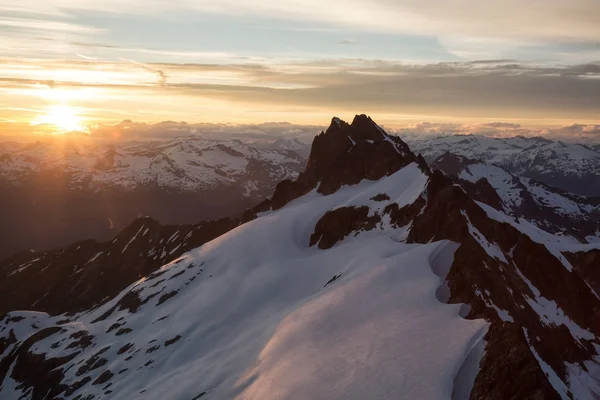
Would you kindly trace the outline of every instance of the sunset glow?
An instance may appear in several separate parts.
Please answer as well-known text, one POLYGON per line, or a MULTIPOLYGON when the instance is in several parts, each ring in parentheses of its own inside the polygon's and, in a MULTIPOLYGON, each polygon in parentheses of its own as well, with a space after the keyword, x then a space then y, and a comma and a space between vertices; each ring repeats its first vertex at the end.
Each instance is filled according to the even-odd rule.
POLYGON ((523 4, 516 0, 493 2, 460 0, 431 7, 420 1, 358 0, 256 2, 243 0, 170 1, 167 8, 162 0, 126 3, 109 0, 55 0, 44 2, 25 0, 16 8, 11 0, 0 0, 0 39, 5 46, 0 50, 0 134, 9 135, 86 129, 90 122, 113 125, 125 120, 143 123, 164 122, 257 124, 276 121, 297 124, 320 124, 334 114, 350 117, 357 113, 367 113, 389 128, 402 128, 423 122, 460 124, 511 123, 540 130, 577 124, 600 125, 600 70, 598 45, 600 9, 592 0, 561 0, 523 4))
POLYGON ((83 118, 77 114, 77 111, 71 107, 66 105, 51 106, 46 113, 37 117, 31 121, 31 125, 50 125, 54 133, 60 134, 70 132, 82 132, 87 130, 83 122, 83 118))

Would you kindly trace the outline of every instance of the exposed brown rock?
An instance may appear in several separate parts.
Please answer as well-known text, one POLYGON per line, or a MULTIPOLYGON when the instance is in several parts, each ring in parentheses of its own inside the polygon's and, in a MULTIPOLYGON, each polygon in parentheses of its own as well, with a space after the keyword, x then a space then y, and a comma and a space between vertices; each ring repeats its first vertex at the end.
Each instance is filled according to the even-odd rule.
POLYGON ((59 367, 69 361, 78 354, 76 352, 67 356, 59 358, 48 358, 43 354, 34 354, 28 351, 34 344, 60 331, 61 327, 52 327, 38 331, 25 340, 18 346, 14 348, 12 352, 0 360, 0 381, 3 381, 9 370, 10 366, 14 364, 12 369, 11 378, 18 382, 22 382, 25 387, 32 387, 31 398, 35 400, 41 400, 45 398, 55 398, 67 388, 61 382, 63 378, 63 371, 59 367))
POLYGON ((352 232, 356 232, 362 230, 370 230, 374 228, 377 222, 381 220, 379 216, 375 216, 369 217, 369 208, 365 206, 361 207, 348 207, 340 208, 327 212, 318 222, 315 228, 315 232, 310 236, 310 246, 318 245, 320 249, 328 249, 334 245, 352 232))
POLYGON ((576 269, 592 287, 597 293, 600 293, 600 249, 596 249, 585 252, 569 253, 565 253, 565 255, 576 269))
POLYGON ((521 371, 538 371, 532 376, 541 376, 539 363, 528 354, 526 358, 522 353, 531 345, 542 358, 564 379, 566 375, 564 362, 575 363, 591 358, 596 353, 590 343, 582 344, 572 337, 567 328, 563 326, 557 327, 544 324, 526 300, 536 298, 522 277, 526 277, 545 298, 554 300, 565 313, 578 325, 598 335, 597 317, 600 303, 577 273, 569 272, 565 266, 541 244, 536 243, 510 225, 493 220, 469 198, 467 194, 439 172, 434 172, 428 187, 428 203, 422 214, 415 218, 408 240, 423 243, 433 240, 448 239, 462 244, 455 254, 453 263, 447 277, 452 302, 469 304, 471 308, 469 318, 485 318, 491 321, 492 325, 486 338, 490 351, 487 355, 476 381, 477 391, 484 398, 537 398, 551 398, 556 396, 552 389, 547 390, 522 379, 514 381, 515 369, 521 371), (468 220, 490 242, 498 246, 509 261, 505 263, 489 256, 469 233, 468 220), (511 316, 516 324, 501 322, 494 311, 481 299, 483 290, 489 293, 488 300, 511 316), (510 381, 514 392, 506 393, 506 389, 496 389, 510 381), (529 332, 531 342, 527 343, 523 335, 523 328, 529 332), (515 351, 510 346, 515 346, 523 350, 515 351), (507 334, 511 337, 510 341, 505 340, 507 334), (521 331, 511 333, 515 328, 521 331))
POLYGON ((95 385, 99 385, 108 382, 114 375, 111 371, 107 369, 91 384, 95 385))
POLYGON ((560 396, 554 390, 541 370, 537 361, 531 352, 520 329, 516 324, 496 322, 492 324, 485 338, 486 342, 485 353, 480 365, 481 371, 475 382, 470 396, 470 400, 517 400, 526 399, 537 400, 554 399, 559 400, 560 396))
MULTIPOLYGON (((555 302, 573 322, 596 335, 600 333, 598 318, 600 303, 578 273, 572 272, 543 245, 535 242, 509 224, 493 220, 477 205, 462 184, 437 171, 430 175, 425 195, 412 204, 401 208, 396 204, 390 204, 383 210, 383 215, 389 214, 393 226, 411 225, 407 242, 424 243, 437 240, 448 239, 460 244, 447 277, 451 303, 464 303, 470 306, 469 318, 484 318, 492 323, 486 337, 486 351, 472 394, 472 399, 534 399, 559 398, 532 353, 531 347, 562 379, 566 380, 565 363, 580 363, 596 355, 592 342, 586 339, 575 338, 564 325, 557 326, 544 322, 527 301, 535 301, 538 295, 555 302), (473 235, 498 247, 505 260, 490 256, 473 235), (505 322, 491 305, 500 308, 512 321, 505 322), (469 223, 475 229, 478 233, 470 233, 469 223), (536 294, 531 290, 528 281, 535 288, 536 294)), ((354 232, 370 228, 369 224, 379 220, 379 216, 367 218, 369 207, 343 208, 327 212, 317 223, 309 244, 326 249, 354 232)), ((481 181, 470 188, 479 192, 479 198, 493 199, 495 193, 487 181, 481 181)), ((597 261, 596 253, 571 257, 591 269, 597 261)))
POLYGON ((131 343, 127 343, 127 344, 123 346, 118 350, 117 354, 122 354, 133 348, 135 346, 131 343))
POLYGON ((390 200, 390 198, 387 194, 383 193, 380 193, 370 199, 371 200, 379 202, 388 201, 390 200))
POLYGON ((181 337, 182 336, 178 335, 173 338, 166 341, 165 342, 165 347, 167 347, 175 343, 181 339, 181 337))
MULTIPOLYGON (((600 303, 582 276, 596 288, 595 274, 599 257, 597 252, 570 254, 569 258, 577 270, 573 272, 543 245, 535 242, 509 224, 493 220, 476 204, 475 199, 500 208, 499 196, 485 179, 472 184, 451 178, 439 171, 431 172, 421 156, 416 156, 400 141, 388 136, 366 116, 357 116, 351 125, 335 119, 328 130, 315 138, 306 171, 295 181, 286 181, 279 184, 272 199, 245 213, 242 221, 249 221, 261 212, 282 207, 292 200, 314 189, 323 194, 333 193, 343 185, 355 184, 364 179, 378 179, 391 174, 411 162, 416 162, 429 177, 426 190, 413 204, 401 207, 393 203, 386 206, 381 214, 369 215, 369 207, 345 207, 329 211, 318 221, 310 238, 310 245, 328 249, 352 233, 376 228, 383 215, 389 215, 392 227, 410 226, 407 243, 426 243, 439 240, 450 240, 459 244, 446 279, 450 303, 463 303, 469 306, 467 318, 483 318, 491 324, 485 338, 485 351, 470 399, 551 399, 560 398, 550 384, 533 351, 564 380, 568 376, 565 363, 580 364, 596 355, 593 344, 598 344, 600 303), (576 324, 597 336, 593 339, 574 338, 567 327, 546 322, 531 305, 539 296, 555 302, 563 313, 576 324), (480 241, 485 241, 497 251, 496 255, 486 252, 480 241)), ((100 318, 106 318, 118 308, 135 312, 157 292, 143 299, 133 290, 100 318)), ((107 361, 99 357, 104 348, 79 368, 85 371, 101 367, 107 361)), ((47 360, 24 358, 35 370, 47 360)), ((53 377, 53 391, 61 394, 60 379, 53 377)), ((155 272, 146 279, 162 283, 161 272, 155 272)), ((177 293, 162 293, 159 303, 177 293)), ((165 341, 165 346, 175 343, 181 336, 165 341)), ((372 199, 378 201, 390 200, 383 194, 372 199)), ((330 278, 325 287, 340 278, 341 274, 330 278)), ((130 328, 121 328, 116 335, 130 332, 130 328)), ((34 376, 30 374, 20 378, 31 382, 34 376)), ((146 350, 155 352, 161 345, 157 345, 146 350)), ((4 360, 0 364, 0 377, 5 366, 4 360)), ((125 345, 118 354, 130 350, 125 345)))
POLYGON ((76 374, 78 376, 85 374, 106 364, 108 361, 106 358, 99 357, 111 348, 108 346, 103 348, 96 353, 83 364, 78 370, 76 374))
MULTIPOLYGON (((445 153, 432 162, 433 169, 442 171, 465 190, 472 199, 485 203, 499 210, 505 210, 514 217, 524 218, 530 222, 551 233, 568 234, 585 244, 587 236, 593 235, 600 230, 600 211, 598 199, 579 196, 534 180, 527 180, 527 186, 523 178, 504 170, 509 181, 505 182, 519 192, 519 203, 503 204, 501 199, 486 179, 484 178, 474 183, 460 179, 461 172, 468 172, 472 165, 484 163, 457 155, 445 153), (598 211, 587 212, 582 215, 562 212, 561 208, 556 209, 554 204, 547 204, 542 200, 535 199, 531 191, 536 185, 542 191, 556 195, 576 204, 582 209, 597 209, 598 211)), ((484 168, 503 169, 498 166, 485 166, 484 168)))

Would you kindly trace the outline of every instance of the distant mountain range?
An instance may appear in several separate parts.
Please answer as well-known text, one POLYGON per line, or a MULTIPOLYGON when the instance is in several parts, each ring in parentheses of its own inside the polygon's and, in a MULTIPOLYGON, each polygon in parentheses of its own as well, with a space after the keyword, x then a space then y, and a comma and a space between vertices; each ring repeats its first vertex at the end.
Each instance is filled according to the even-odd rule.
POLYGON ((579 144, 554 141, 539 137, 490 138, 485 136, 465 135, 456 135, 452 136, 440 136, 432 138, 404 137, 414 151, 422 154, 430 163, 443 154, 448 152, 487 164, 500 166, 510 173, 527 178, 531 178, 555 187, 577 194, 587 196, 600 196, 600 146, 590 147, 579 144))
POLYGON ((150 216, 166 224, 187 223, 239 214, 272 193, 276 183, 283 179, 295 177, 305 167, 307 146, 295 140, 264 142, 254 145, 235 141, 219 141, 192 136, 173 139, 141 142, 104 142, 55 138, 26 144, 6 143, 0 149, 0 218, 3 222, 0 233, 4 239, 0 244, 0 258, 24 249, 46 249, 67 244, 80 239, 109 239, 139 216, 150 216))
POLYGON ((86 190, 99 191, 111 188, 131 190, 147 187, 159 187, 165 190, 184 192, 215 189, 220 186, 238 185, 246 197, 261 195, 272 191, 273 182, 296 175, 304 167, 305 159, 297 154, 307 148, 306 144, 293 140, 281 140, 273 142, 261 142, 254 145, 244 143, 238 140, 228 141, 210 140, 195 136, 188 136, 165 141, 158 140, 143 142, 112 142, 108 143, 55 139, 20 145, 14 145, 4 150, 0 158, 0 177, 2 181, 18 185, 46 176, 56 179, 62 179, 67 187, 73 190, 86 190))
POLYGON ((84 241, 46 252, 23 252, 0 263, 0 338, 0 398, 67 399, 326 399, 592 399, 600 397, 600 240, 596 200, 564 192, 489 163, 442 151, 429 163, 400 138, 389 135, 366 115, 359 115, 349 124, 335 117, 328 129, 315 137, 305 168, 295 177, 280 180, 270 196, 239 217, 182 226, 163 226, 148 218, 138 219, 109 242, 84 241))
MULTIPOLYGON (((296 177, 305 167, 311 145, 293 138, 262 138, 253 142, 234 140, 223 141, 195 136, 189 136, 165 140, 131 141, 48 139, 30 143, 0 142, 0 216, 5 223, 0 229, 0 234, 8 238, 0 243, 0 259, 18 251, 31 248, 40 250, 68 244, 81 239, 107 240, 138 217, 149 216, 165 224, 183 224, 237 215, 270 195, 279 180, 296 177)), ((404 137, 415 153, 421 153, 430 164, 448 152, 490 166, 497 166, 514 176, 583 196, 600 196, 600 146, 588 147, 577 144, 557 142, 537 137, 491 138, 480 136, 455 135, 423 138, 404 137)), ((589 199, 592 207, 598 200, 589 199)))
POLYGON ((574 243, 584 243, 600 241, 600 197, 585 197, 573 194, 550 186, 535 180, 512 174, 500 167, 486 164, 480 161, 470 160, 465 157, 446 152, 431 163, 431 167, 443 171, 468 191, 473 198, 488 204, 512 217, 517 221, 523 219, 534 226, 544 231, 567 238, 572 238, 574 243))

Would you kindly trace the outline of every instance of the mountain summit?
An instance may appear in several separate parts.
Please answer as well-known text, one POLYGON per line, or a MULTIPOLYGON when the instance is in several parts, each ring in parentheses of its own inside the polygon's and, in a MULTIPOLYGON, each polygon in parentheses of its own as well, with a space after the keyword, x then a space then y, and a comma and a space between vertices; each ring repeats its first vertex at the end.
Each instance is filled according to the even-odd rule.
MULTIPOLYGON (((276 187, 272 202, 273 209, 281 208, 290 201, 316 188, 318 193, 327 194, 335 193, 342 185, 353 185, 365 179, 376 180, 393 173, 418 159, 401 139, 390 136, 369 117, 365 115, 357 115, 350 125, 334 116, 328 129, 315 137, 311 149, 306 170, 300 174, 296 181, 284 180, 276 187)), ((423 159, 422 165, 426 166, 423 159)))

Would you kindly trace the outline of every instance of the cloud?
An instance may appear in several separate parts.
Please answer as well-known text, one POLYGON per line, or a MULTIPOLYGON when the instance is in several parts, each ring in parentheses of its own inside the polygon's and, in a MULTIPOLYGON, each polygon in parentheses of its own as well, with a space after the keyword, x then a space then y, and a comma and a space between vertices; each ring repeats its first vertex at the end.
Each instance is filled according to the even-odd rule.
POLYGON ((347 40, 343 40, 339 42, 339 44, 344 45, 352 45, 356 44, 356 41, 348 39, 347 40))
POLYGON ((408 65, 385 62, 357 62, 332 61, 311 65, 300 65, 276 66, 263 70, 241 70, 247 82, 243 85, 216 85, 209 82, 174 82, 171 87, 184 93, 217 98, 230 101, 258 102, 265 104, 283 104, 312 105, 316 107, 329 107, 333 104, 340 108, 373 112, 441 115, 458 119, 472 117, 489 118, 495 115, 501 118, 538 118, 552 116, 557 118, 596 119, 600 103, 600 81, 598 74, 582 73, 582 66, 562 67, 538 67, 531 65, 509 65, 453 63, 445 63, 425 65, 408 65), (296 69, 302 72, 293 74, 288 71, 296 69))
POLYGON ((15 30, 23 30, 48 31, 72 33, 93 34, 97 34, 102 32, 105 30, 99 28, 78 24, 39 19, 7 17, 0 17, 0 26, 15 30))
POLYGON ((105 44, 101 43, 87 42, 83 42, 75 41, 70 43, 73 44, 71 45, 82 47, 100 48, 105 49, 114 49, 118 48, 118 46, 105 44))
MULTIPOLYGON (((126 2, 115 0, 21 0, 19 8, 22 12, 28 10, 39 13, 56 14, 67 13, 74 10, 101 11, 118 14, 151 15, 163 15, 169 12, 185 11, 189 13, 212 13, 322 22, 358 28, 443 36, 480 37, 515 37, 526 40, 583 39, 597 40, 600 35, 600 8, 595 0, 555 0, 528 2, 525 7, 521 0, 486 1, 474 0, 454 0, 441 2, 434 0, 356 0, 351 2, 346 0, 281 0, 276 2, 247 0, 174 0, 167 2, 159 0, 131 0, 126 2)), ((10 0, 0 0, 0 9, 15 9, 14 2, 10 0)))
MULTIPOLYGON (((255 124, 210 123, 197 123, 170 121, 155 123, 146 123, 125 120, 114 124, 97 124, 89 127, 86 133, 76 132, 69 134, 73 136, 83 136, 91 139, 112 140, 165 140, 187 136, 197 136, 217 140, 241 140, 247 142, 272 142, 283 138, 294 139, 310 144, 316 135, 328 128, 324 125, 296 124, 285 122, 270 122, 255 124)), ((600 146, 600 124, 573 124, 552 128, 529 128, 509 122, 477 123, 465 123, 429 122, 428 121, 408 125, 402 128, 391 128, 383 126, 386 131, 411 141, 417 138, 456 135, 478 135, 497 138, 521 136, 526 137, 540 137, 555 141, 574 142, 592 146, 600 146)), ((17 136, 24 138, 33 132, 23 128, 17 136)), ((12 136, 3 136, 2 140, 10 140, 12 136)), ((9 125, 0 121, 0 126, 9 125)))
MULTIPOLYGON (((125 2, 118 0, 47 0, 43 2, 36 0, 22 0, 19 7, 21 11, 26 10, 58 14, 74 10, 91 10, 111 13, 160 15, 172 11, 179 11, 244 15, 254 15, 273 18, 330 22, 336 24, 373 29, 423 34, 465 36, 543 38, 598 38, 599 34, 600 11, 596 0, 555 0, 528 2, 525 8, 521 0, 486 1, 472 0, 454 0, 441 2, 433 0, 358 0, 350 2, 346 0, 282 0, 275 2, 248 0, 174 0, 167 2, 159 0, 132 0, 125 2)), ((0 9, 15 9, 12 0, 0 0, 0 9)))
POLYGON ((132 60, 122 58, 119 60, 127 62, 140 67, 147 71, 151 72, 157 75, 158 77, 158 84, 162 87, 164 87, 167 81, 167 76, 163 70, 157 69, 152 67, 151 65, 145 64, 132 60))
POLYGON ((195 123, 167 121, 151 124, 134 122, 129 119, 116 124, 99 124, 89 128, 89 136, 94 138, 117 139, 166 139, 184 136, 195 135, 218 140, 243 140, 247 141, 266 140, 275 140, 287 137, 309 142, 319 133, 326 128, 325 126, 293 124, 286 122, 269 122, 257 124, 227 124, 195 123))
POLYGON ((572 124, 563 127, 549 130, 546 131, 552 135, 563 137, 596 138, 600 140, 600 124, 572 124))
POLYGON ((571 142, 577 142, 587 144, 595 144, 600 143, 600 124, 572 124, 560 127, 552 128, 529 128, 523 127, 519 124, 499 122, 489 123, 461 124, 453 123, 420 122, 422 123, 411 124, 401 129, 392 130, 394 133, 404 137, 422 137, 446 135, 480 135, 492 137, 513 137, 517 136, 534 137, 543 137, 552 140, 557 140, 571 142))
POLYGON ((486 123, 481 125, 494 128, 514 129, 518 129, 522 126, 519 124, 510 123, 502 122, 494 122, 490 123, 486 123))
MULTIPOLYGON (((104 90, 112 102, 129 91, 140 101, 154 100, 164 104, 163 96, 171 101, 186 101, 193 115, 193 101, 199 106, 214 103, 231 105, 228 119, 234 115, 236 107, 248 112, 300 108, 308 112, 328 114, 336 112, 415 115, 457 120, 476 119, 492 121, 486 128, 518 128, 518 126, 497 125, 492 118, 501 121, 524 119, 560 119, 574 121, 597 121, 600 107, 600 64, 557 66, 507 62, 485 63, 457 62, 420 65, 397 63, 379 60, 325 60, 313 63, 229 64, 145 64, 130 60, 118 62, 104 62, 92 60, 22 60, 0 59, 0 87, 14 94, 36 94, 38 82, 49 82, 48 87, 59 87, 65 91, 86 88, 104 90), (143 71, 151 72, 157 79, 152 81, 143 71), (157 83, 165 89, 159 93, 154 92, 157 83)), ((164 106, 147 111, 156 116, 169 111, 164 106)))
POLYGON ((96 60, 99 58, 87 56, 82 54, 76 54, 76 56, 82 58, 82 59, 90 61, 96 60))

